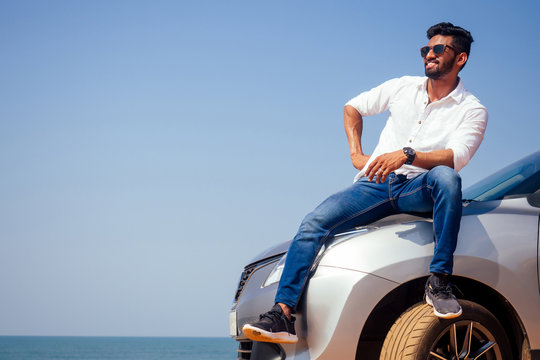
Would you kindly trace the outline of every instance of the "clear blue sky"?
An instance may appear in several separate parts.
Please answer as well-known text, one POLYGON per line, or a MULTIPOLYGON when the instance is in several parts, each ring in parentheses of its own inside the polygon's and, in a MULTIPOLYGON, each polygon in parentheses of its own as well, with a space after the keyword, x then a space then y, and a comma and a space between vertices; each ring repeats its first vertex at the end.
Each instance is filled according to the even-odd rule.
MULTIPOLYGON (((0 1, 0 335, 228 336, 228 311, 242 267, 257 253, 294 235, 302 217, 328 195, 350 184, 354 176, 342 123, 343 104, 353 96, 396 76, 424 74, 418 48, 426 44, 425 29, 439 21, 450 21, 471 31, 475 39, 469 61, 462 73, 463 84, 487 106, 490 116, 485 140, 473 161, 461 172, 466 187, 506 164, 539 149, 538 95, 540 46, 539 1, 465 1, 443 2, 409 1, 16 1, 0 1)), ((385 115, 365 119, 364 148, 373 150, 385 120, 385 115)))

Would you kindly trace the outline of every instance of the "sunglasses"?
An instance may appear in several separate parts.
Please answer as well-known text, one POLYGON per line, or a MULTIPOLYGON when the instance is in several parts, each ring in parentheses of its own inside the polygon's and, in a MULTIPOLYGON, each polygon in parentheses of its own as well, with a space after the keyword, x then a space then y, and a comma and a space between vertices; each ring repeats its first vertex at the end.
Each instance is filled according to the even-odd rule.
POLYGON ((433 53, 438 56, 439 55, 443 54, 444 51, 446 47, 447 47, 457 52, 452 46, 448 45, 440 44, 436 45, 432 47, 428 46, 423 47, 420 49, 421 57, 425 58, 432 49, 433 53))

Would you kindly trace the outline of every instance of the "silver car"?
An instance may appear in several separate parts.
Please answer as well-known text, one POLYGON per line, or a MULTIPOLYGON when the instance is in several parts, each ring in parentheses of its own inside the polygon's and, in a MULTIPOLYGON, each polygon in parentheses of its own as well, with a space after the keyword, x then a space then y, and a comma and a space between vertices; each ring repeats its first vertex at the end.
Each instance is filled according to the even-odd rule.
POLYGON ((433 254, 433 224, 429 214, 390 216, 370 225, 352 229, 331 238, 320 252, 312 269, 311 278, 298 308, 296 326, 299 342, 293 345, 252 342, 241 333, 242 325, 258 321, 258 316, 272 307, 290 241, 262 253, 244 268, 230 312, 230 333, 239 342, 238 359, 366 359, 403 360, 470 359, 511 360, 540 359, 540 259, 539 255, 540 187, 540 150, 492 175, 463 192, 463 214, 455 259, 453 282, 464 314, 458 318, 446 320, 435 317, 432 308, 423 302, 424 287, 428 274, 428 266, 433 254))

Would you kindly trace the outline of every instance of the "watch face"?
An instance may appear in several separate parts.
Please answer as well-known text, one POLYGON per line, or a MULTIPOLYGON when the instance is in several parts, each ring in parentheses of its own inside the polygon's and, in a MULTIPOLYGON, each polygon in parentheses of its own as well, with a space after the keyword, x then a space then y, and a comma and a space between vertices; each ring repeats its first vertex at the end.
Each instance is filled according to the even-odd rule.
POLYGON ((407 157, 408 158, 405 164, 410 165, 412 164, 415 158, 415 154, 416 156, 415 150, 409 147, 402 148, 404 153, 407 157))

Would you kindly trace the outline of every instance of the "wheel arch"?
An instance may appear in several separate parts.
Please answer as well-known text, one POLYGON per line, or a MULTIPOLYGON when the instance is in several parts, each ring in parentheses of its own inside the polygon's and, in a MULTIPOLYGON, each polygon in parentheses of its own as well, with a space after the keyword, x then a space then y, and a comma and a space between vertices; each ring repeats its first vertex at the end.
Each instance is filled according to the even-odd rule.
MULTIPOLYGON (((386 335, 394 323, 402 313, 419 302, 423 301, 424 288, 427 277, 421 277, 401 284, 382 298, 369 315, 363 327, 357 346, 356 359, 378 359, 386 335)), ((457 276, 453 276, 452 281, 458 289, 455 293, 458 298, 466 299, 482 305, 497 317, 504 329, 507 329, 507 335, 511 345, 513 358, 521 360, 522 345, 527 336, 523 325, 516 311, 506 298, 494 289, 485 284, 469 278, 457 276)))

